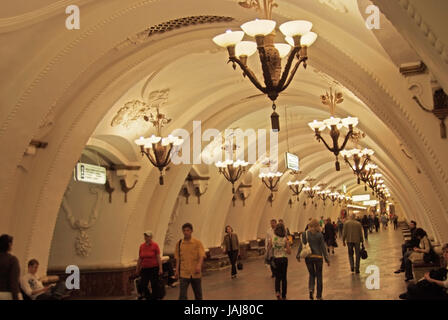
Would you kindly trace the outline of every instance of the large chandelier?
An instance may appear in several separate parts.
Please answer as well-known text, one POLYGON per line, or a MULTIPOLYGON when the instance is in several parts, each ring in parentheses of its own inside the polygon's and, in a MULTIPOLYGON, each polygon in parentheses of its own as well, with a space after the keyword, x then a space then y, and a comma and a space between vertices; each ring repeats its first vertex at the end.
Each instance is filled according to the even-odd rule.
POLYGON ((357 183, 360 184, 361 178, 360 179, 361 172, 365 170, 367 165, 371 159, 370 157, 374 154, 373 150, 366 148, 362 150, 358 149, 346 150, 342 151, 341 153, 344 157, 345 162, 349 165, 352 170, 357 177, 357 183), (351 158, 353 160, 353 164, 349 163, 351 158))
POLYGON ((383 182, 385 182, 380 178, 382 178, 382 174, 380 173, 374 173, 373 175, 369 177, 369 179, 367 183, 368 185, 372 190, 372 195, 374 195, 377 190, 377 187, 383 182))
POLYGON ((335 191, 336 192, 333 192, 329 194, 329 198, 332 202, 333 207, 334 206, 336 201, 338 201, 340 196, 339 192, 335 191))
POLYGON ((356 118, 349 117, 342 119, 335 117, 335 106, 343 101, 342 93, 336 91, 334 95, 333 94, 332 87, 329 94, 328 91, 325 95, 321 95, 322 104, 329 106, 331 118, 321 121, 315 120, 308 124, 315 133, 316 138, 319 142, 322 141, 327 149, 335 155, 336 159, 335 165, 336 171, 340 171, 340 164, 338 160, 338 155, 345 147, 350 137, 352 136, 354 127, 356 127, 358 123, 358 119, 356 118), (324 139, 321 134, 327 127, 330 131, 330 136, 332 140, 332 148, 324 139), (341 145, 339 145, 340 130, 343 126, 349 129, 341 145))
MULTIPOLYGON (((232 190, 233 198, 235 198, 235 184, 241 177, 246 170, 248 163, 243 160, 234 160, 228 159, 224 161, 216 161, 215 166, 219 169, 219 173, 223 175, 232 185, 232 190)), ((236 144, 233 144, 233 157, 235 157, 236 150, 237 148, 236 144)), ((223 146, 222 150, 226 150, 226 146, 223 146)))
POLYGON ((313 186, 315 187, 306 186, 308 187, 303 188, 303 192, 308 196, 308 198, 312 200, 312 204, 314 204, 314 199, 317 194, 320 190, 321 188, 318 186, 313 186))
POLYGON ((272 207, 272 203, 274 200, 274 192, 278 191, 277 187, 283 174, 282 172, 269 172, 267 173, 261 173, 259 174, 259 178, 261 178, 263 183, 270 191, 271 192, 269 197, 268 200, 271 204, 272 207))
POLYGON ((165 117, 165 115, 160 113, 158 108, 156 108, 156 114, 150 113, 149 118, 148 116, 144 116, 145 121, 149 122, 157 129, 157 136, 153 134, 151 137, 147 138, 141 137, 134 142, 140 147, 142 156, 146 155, 152 165, 158 168, 160 172, 159 182, 160 186, 164 184, 164 179, 163 177, 165 169, 171 161, 171 155, 174 147, 180 146, 183 142, 183 139, 170 135, 165 138, 161 138, 161 129, 172 120, 165 117))
POLYGON ((271 116, 272 130, 280 130, 279 121, 279 116, 276 112, 276 107, 275 102, 279 94, 288 87, 301 63, 306 68, 306 64, 308 57, 307 52, 307 48, 313 44, 317 38, 317 34, 310 31, 312 27, 312 23, 304 20, 296 20, 283 23, 279 28, 285 37, 287 43, 274 43, 276 22, 271 20, 272 8, 276 5, 273 0, 264 0, 262 9, 259 0, 240 2, 241 5, 248 8, 255 7, 259 10, 264 10, 264 19, 258 19, 244 23, 241 27, 242 31, 235 31, 227 30, 226 33, 214 37, 213 40, 217 45, 227 48, 229 59, 235 70, 237 63, 243 72, 243 77, 247 76, 254 86, 269 97, 273 103, 273 112, 271 116), (258 50, 264 81, 264 85, 258 80, 256 75, 247 65, 247 58, 253 54, 258 50), (242 41, 245 34, 255 38, 255 42, 251 41, 242 41), (285 67, 283 72, 281 60, 286 57, 285 67), (295 58, 297 59, 293 68, 295 58))

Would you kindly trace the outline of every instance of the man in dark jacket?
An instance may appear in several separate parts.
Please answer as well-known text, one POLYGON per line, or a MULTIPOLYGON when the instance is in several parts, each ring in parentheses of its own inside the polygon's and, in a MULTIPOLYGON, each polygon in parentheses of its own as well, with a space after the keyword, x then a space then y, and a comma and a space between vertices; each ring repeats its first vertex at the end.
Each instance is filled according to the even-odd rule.
POLYGON ((411 221, 409 225, 410 230, 411 234, 411 240, 406 240, 404 244, 402 244, 402 253, 401 264, 400 269, 396 270, 395 273, 399 273, 404 272, 405 268, 405 260, 404 258, 407 253, 408 255, 408 252, 412 252, 413 247, 419 247, 420 240, 416 237, 415 232, 417 230, 415 221, 411 221))
POLYGON ((380 224, 380 223, 377 213, 374 218, 374 223, 376 232, 378 232, 380 224))

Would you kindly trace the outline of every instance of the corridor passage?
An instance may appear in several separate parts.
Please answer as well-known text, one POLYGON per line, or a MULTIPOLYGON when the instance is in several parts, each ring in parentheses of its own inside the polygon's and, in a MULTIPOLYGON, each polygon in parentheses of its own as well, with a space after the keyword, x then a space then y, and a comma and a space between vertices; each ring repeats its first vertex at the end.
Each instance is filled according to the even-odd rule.
MULTIPOLYGON (((339 247, 335 249, 335 254, 330 256, 330 268, 324 263, 323 276, 324 280, 323 299, 328 300, 399 300, 398 295, 406 291, 406 285, 403 274, 393 274, 399 265, 399 259, 401 254, 402 234, 401 229, 395 230, 389 226, 387 230, 381 230, 377 233, 369 234, 369 239, 366 246, 368 253, 368 258, 361 261, 361 273, 357 275, 351 273, 347 254, 347 247, 343 247, 341 239, 337 239, 339 247), (369 275, 364 272, 369 265, 379 266, 380 274, 380 290, 370 290, 366 288, 366 280, 369 275)), ((254 260, 245 261, 243 270, 239 273, 237 279, 230 279, 230 269, 206 273, 202 282, 204 299, 223 300, 250 300, 255 299, 266 300, 275 299, 274 290, 274 280, 261 257, 254 260)), ((288 271, 288 300, 301 300, 308 299, 308 273, 304 261, 298 263, 295 257, 297 249, 295 245, 289 258, 288 271)), ((166 299, 178 299, 179 287, 167 289, 166 299)), ((189 299, 195 298, 190 287, 189 292, 189 299)))

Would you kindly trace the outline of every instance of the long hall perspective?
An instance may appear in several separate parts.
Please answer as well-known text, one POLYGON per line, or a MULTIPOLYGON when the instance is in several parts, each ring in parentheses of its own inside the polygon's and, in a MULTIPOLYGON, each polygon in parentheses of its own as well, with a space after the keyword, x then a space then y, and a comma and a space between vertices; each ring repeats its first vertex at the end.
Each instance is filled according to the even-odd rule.
POLYGON ((267 301, 370 300, 448 300, 448 140, 447 135, 448 99, 448 0, 5 0, 0 3, 0 145, 4 146, 0 156, 0 300, 53 300, 55 304, 84 300, 133 300, 137 303, 161 304, 163 300, 267 301))

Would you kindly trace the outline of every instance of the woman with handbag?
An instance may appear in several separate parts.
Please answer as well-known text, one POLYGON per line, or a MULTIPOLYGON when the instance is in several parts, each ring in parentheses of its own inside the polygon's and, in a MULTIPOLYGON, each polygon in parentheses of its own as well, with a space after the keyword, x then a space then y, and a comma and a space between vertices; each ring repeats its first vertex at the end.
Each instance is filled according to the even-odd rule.
POLYGON ((239 255, 239 243, 237 234, 234 233, 232 227, 228 224, 225 229, 226 235, 225 235, 222 243, 222 247, 224 251, 228 254, 231 265, 231 277, 232 279, 236 278, 237 274, 237 266, 236 268, 237 259, 239 255))
POLYGON ((286 230, 283 224, 278 224, 275 229, 273 238, 269 241, 268 248, 269 250, 272 249, 273 255, 273 262, 275 266, 275 288, 276 296, 278 300, 286 300, 287 288, 287 274, 288 260, 287 255, 291 253, 289 241, 287 239, 286 230), (281 291, 279 290, 281 285, 281 291))
POLYGON ((325 231, 324 236, 325 243, 327 244, 327 252, 330 253, 330 249, 333 255, 334 253, 334 248, 337 247, 336 238, 336 232, 333 225, 331 224, 331 220, 332 219, 328 218, 325 225, 324 230, 325 231))
POLYGON ((420 240, 419 247, 414 247, 410 255, 405 255, 405 281, 407 282, 413 279, 412 264, 413 262, 421 260, 423 261, 426 255, 430 254, 431 250, 431 245, 430 241, 427 236, 427 233, 421 228, 417 228, 415 232, 416 238, 420 240))
POLYGON ((313 219, 308 225, 308 230, 303 234, 302 241, 304 245, 299 247, 298 256, 304 258, 309 272, 309 296, 312 301, 314 298, 314 291, 316 279, 317 277, 317 292, 316 297, 318 300, 322 300, 323 283, 322 277, 323 261, 324 258, 329 267, 330 264, 326 247, 319 223, 318 219, 313 219))

